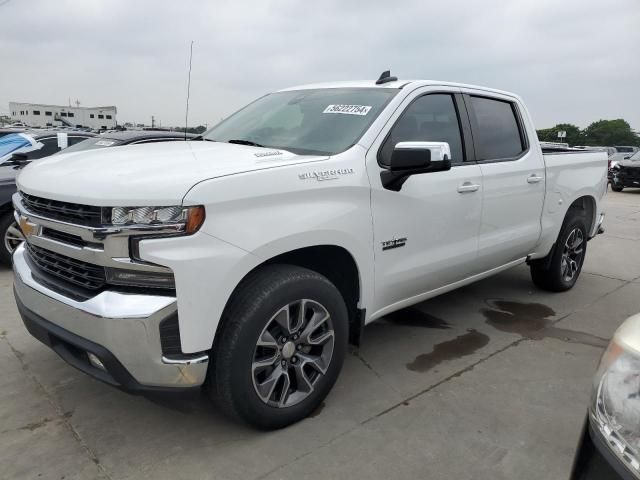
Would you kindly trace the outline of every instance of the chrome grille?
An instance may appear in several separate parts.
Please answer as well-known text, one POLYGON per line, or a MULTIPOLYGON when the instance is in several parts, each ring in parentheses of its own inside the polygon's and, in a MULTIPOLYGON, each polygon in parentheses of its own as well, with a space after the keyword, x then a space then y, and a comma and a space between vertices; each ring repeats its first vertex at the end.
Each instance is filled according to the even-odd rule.
POLYGON ((104 267, 99 266, 75 259, 26 243, 26 248, 29 258, 40 271, 64 280, 68 282, 90 290, 97 290, 105 286, 106 280, 104 267))
POLYGON ((24 207, 31 212, 52 219, 74 224, 90 226, 100 226, 102 222, 102 208, 94 206, 84 205, 42 198, 21 192, 22 200, 24 207))

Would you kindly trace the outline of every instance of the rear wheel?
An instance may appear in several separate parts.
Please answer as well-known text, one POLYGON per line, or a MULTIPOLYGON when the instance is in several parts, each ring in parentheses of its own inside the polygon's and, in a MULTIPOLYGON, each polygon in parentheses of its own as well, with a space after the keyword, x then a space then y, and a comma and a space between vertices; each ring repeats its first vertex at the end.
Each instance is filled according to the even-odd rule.
POLYGON ((2 236, 2 243, 0 246, 0 264, 7 266, 11 266, 12 262, 12 255, 15 250, 24 240, 24 238, 13 216, 13 209, 11 211, 0 218, 0 233, 2 236))
POLYGON ((303 419, 317 408, 333 386, 341 369, 347 347, 348 329, 347 310, 343 299, 336 287, 323 276, 313 271, 298 267, 285 265, 270 265, 252 274, 238 287, 223 315, 221 330, 217 336, 212 355, 213 364, 209 371, 209 387, 223 410, 257 427, 267 429, 280 428, 303 419))
POLYGON ((535 285, 542 289, 554 292, 559 292, 571 289, 575 284, 580 274, 585 257, 587 245, 587 227, 585 217, 577 209, 574 214, 570 209, 569 215, 564 224, 558 237, 556 244, 549 257, 534 261, 530 265, 531 276, 535 285))

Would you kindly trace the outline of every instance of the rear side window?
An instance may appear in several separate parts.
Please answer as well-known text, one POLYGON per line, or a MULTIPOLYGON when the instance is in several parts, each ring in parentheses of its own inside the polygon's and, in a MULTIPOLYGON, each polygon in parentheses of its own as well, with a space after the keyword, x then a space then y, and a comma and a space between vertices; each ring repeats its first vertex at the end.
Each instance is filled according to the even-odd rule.
POLYGON ((514 106, 509 102, 481 97, 472 96, 470 97, 475 123, 473 134, 478 160, 490 160, 514 158, 520 155, 525 149, 514 106))

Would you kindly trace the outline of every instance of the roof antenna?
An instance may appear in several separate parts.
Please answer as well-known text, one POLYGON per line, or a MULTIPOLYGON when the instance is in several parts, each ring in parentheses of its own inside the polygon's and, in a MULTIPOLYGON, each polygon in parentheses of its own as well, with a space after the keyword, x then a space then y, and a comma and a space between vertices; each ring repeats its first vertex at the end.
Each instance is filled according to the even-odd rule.
POLYGON ((393 76, 391 76, 390 71, 391 70, 387 70, 382 73, 376 83, 378 85, 390 82, 397 81, 397 77, 393 76))
POLYGON ((188 117, 189 109, 190 87, 191 70, 192 64, 193 43, 194 43, 192 39, 190 46, 190 57, 189 61, 188 82, 187 90, 186 107, 185 120, 184 139, 186 142, 187 138, 188 117))

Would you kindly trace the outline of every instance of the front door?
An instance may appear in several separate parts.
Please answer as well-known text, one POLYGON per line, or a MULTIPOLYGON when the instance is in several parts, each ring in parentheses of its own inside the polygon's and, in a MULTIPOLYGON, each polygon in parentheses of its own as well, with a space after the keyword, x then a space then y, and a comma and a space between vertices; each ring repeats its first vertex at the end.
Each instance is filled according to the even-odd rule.
POLYGON ((401 306, 412 303, 413 297, 465 278, 474 273, 482 204, 482 176, 479 164, 465 162, 466 152, 462 126, 462 98, 455 89, 433 92, 424 89, 408 97, 391 122, 369 151, 367 157, 367 166, 372 186, 372 205, 375 265, 375 312, 390 309, 391 305, 401 306), (380 172, 388 165, 393 148, 398 142, 425 141, 448 142, 451 150, 452 168, 448 171, 417 174, 408 178, 399 191, 387 190, 380 181, 380 172))

